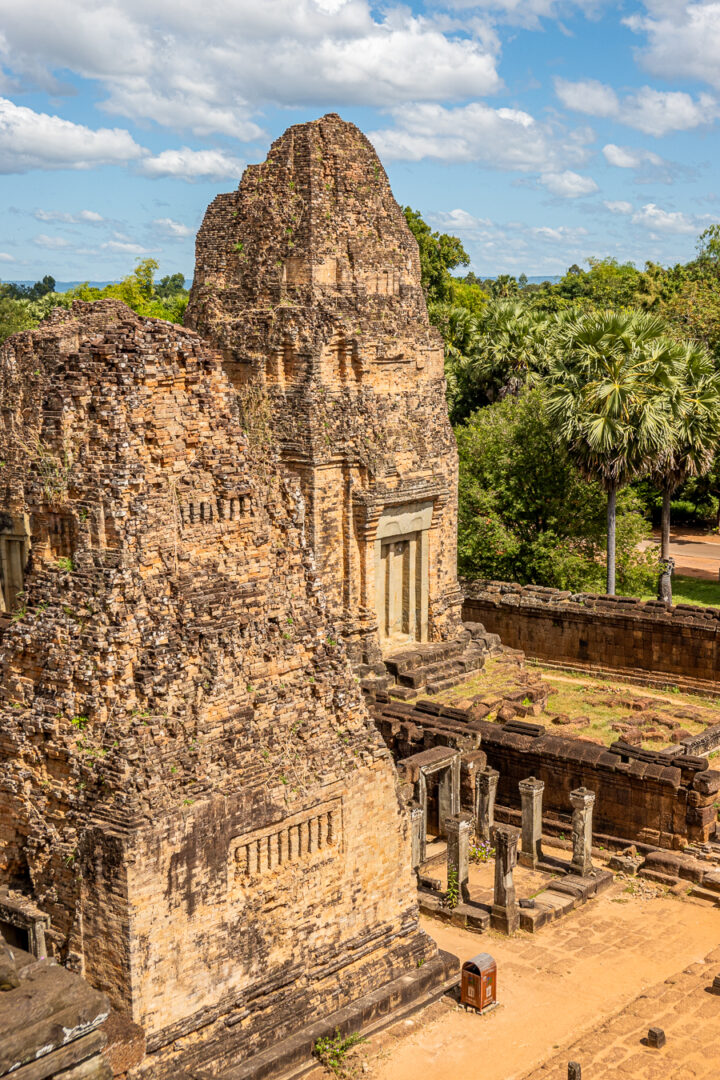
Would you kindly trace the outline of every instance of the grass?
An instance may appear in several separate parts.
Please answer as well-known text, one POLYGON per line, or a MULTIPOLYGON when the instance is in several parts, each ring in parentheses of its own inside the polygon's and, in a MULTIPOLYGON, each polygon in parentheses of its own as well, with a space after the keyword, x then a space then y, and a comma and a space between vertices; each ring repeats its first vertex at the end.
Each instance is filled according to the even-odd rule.
MULTIPOLYGON (((629 707, 629 702, 644 701, 643 711, 678 720, 680 727, 692 735, 704 731, 707 723, 720 723, 720 708, 706 698, 668 688, 668 692, 630 685, 611 676, 595 677, 545 667, 533 664, 533 670, 541 675, 550 692, 545 711, 527 719, 547 726, 548 730, 566 737, 580 737, 607 746, 623 736, 611 725, 626 722, 638 712, 629 707), (572 723, 556 726, 550 724, 551 717, 564 713, 571 719, 572 723), (682 712, 689 708, 697 712, 698 720, 688 716, 674 716, 678 710, 682 712)), ((522 688, 522 673, 517 667, 490 659, 483 671, 473 676, 467 681, 437 695, 436 700, 449 704, 462 705, 476 695, 489 698, 522 688)), ((670 744, 670 730, 658 723, 648 725, 663 733, 663 738, 643 740, 643 747, 656 750, 670 744)), ((495 719, 494 711, 486 718, 491 721, 495 719)))
MULTIPOLYGON (((706 606, 720 607, 720 581, 714 581, 682 575, 673 575, 673 603, 679 603, 706 606)), ((645 594, 640 599, 647 600, 656 599, 656 594, 645 594)))

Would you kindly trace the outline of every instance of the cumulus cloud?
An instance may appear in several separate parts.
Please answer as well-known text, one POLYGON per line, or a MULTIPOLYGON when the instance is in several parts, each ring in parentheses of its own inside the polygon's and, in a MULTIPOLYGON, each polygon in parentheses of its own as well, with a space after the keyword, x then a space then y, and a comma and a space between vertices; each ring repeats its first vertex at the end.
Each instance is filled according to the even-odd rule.
POLYGON ((633 213, 633 205, 626 201, 622 201, 604 201, 604 206, 612 213, 625 215, 633 213))
POLYGON ((193 150, 187 147, 177 149, 166 150, 155 156, 146 158, 139 164, 138 169, 144 175, 152 178, 172 177, 190 182, 199 179, 216 179, 239 178, 244 168, 244 163, 239 159, 220 150, 193 150))
POLYGON ((33 242, 38 246, 49 249, 60 249, 70 246, 70 241, 65 238, 57 236, 52 236, 45 234, 39 234, 33 238, 33 242))
POLYGON ((698 226, 685 214, 678 211, 665 211, 653 203, 648 203, 635 213, 632 218, 633 223, 645 226, 653 231, 669 232, 679 234, 687 234, 696 233, 698 226))
POLYGON ((48 222, 56 222, 75 225, 82 224, 102 224, 105 220, 98 212, 87 210, 82 210, 75 214, 57 211, 50 211, 39 209, 35 211, 33 216, 38 220, 48 222))
POLYGON ((555 80, 555 90, 562 103, 571 110, 592 116, 613 118, 626 125, 653 136, 661 136, 673 131, 683 131, 710 124, 720 115, 720 103, 710 94, 702 93, 696 98, 683 91, 658 91, 648 85, 620 99, 611 87, 594 80, 584 80, 573 82, 560 78, 555 80))
POLYGON ((13 262, 15 261, 14 257, 10 254, 6 252, 0 252, 0 261, 5 262, 13 262))
POLYGON ((603 147, 603 155, 609 164, 621 168, 636 169, 647 163, 661 167, 664 163, 660 156, 650 151, 618 146, 614 144, 608 144, 603 147))
POLYGON ((587 235, 587 230, 583 227, 576 227, 560 226, 556 227, 546 226, 532 226, 530 231, 534 236, 556 242, 560 242, 564 243, 577 240, 587 235))
POLYGON ((367 0, 266 0, 262 2, 205 0, 200 21, 197 6, 189 0, 169 4, 164 0, 105 0, 100 8, 93 0, 34 0, 33 5, 6 5, 0 42, 0 61, 26 85, 52 88, 56 72, 68 71, 97 82, 104 97, 100 105, 111 113, 202 134, 217 132, 248 140, 263 134, 253 117, 264 104, 295 107, 306 104, 391 106, 406 101, 461 100, 496 91, 502 85, 497 70, 497 39, 485 26, 451 25, 452 20, 413 14, 407 5, 395 4, 380 11, 367 0))
POLYGON ((58 169, 86 170, 100 165, 121 164, 140 158, 145 152, 125 130, 104 128, 96 130, 16 104, 0 97, 0 173, 21 173, 33 168, 49 170, 58 169))
POLYGON ((611 87, 596 80, 591 79, 574 82, 558 77, 554 81, 556 95, 566 107, 572 110, 598 117, 609 117, 616 116, 619 110, 619 103, 617 95, 611 87))
POLYGON ((599 190, 597 183, 591 177, 583 176, 571 170, 566 170, 562 172, 546 173, 541 176, 541 182, 554 195, 565 198, 577 198, 592 194, 599 190))
POLYGON ((458 9, 472 9, 485 12, 497 21, 507 22, 532 28, 539 27, 542 18, 556 19, 573 14, 579 11, 590 17, 596 16, 610 0, 445 0, 448 7, 458 9))
POLYGON ((540 123, 529 113, 515 109, 503 108, 495 109, 479 101, 455 109, 432 104, 416 104, 394 111, 395 127, 373 132, 369 136, 382 158, 419 161, 424 158, 434 158, 445 161, 477 161, 488 167, 521 172, 560 172, 567 163, 583 163, 588 155, 587 145, 593 135, 585 130, 569 132, 556 130, 549 125, 540 123))
POLYGON ((720 88, 720 67, 717 60, 720 55, 720 3, 715 0, 700 0, 694 3, 683 0, 645 0, 646 15, 637 14, 623 20, 634 32, 646 35, 646 46, 639 50, 639 59, 647 70, 664 78, 673 77, 690 78, 720 88))
POLYGON ((194 233, 193 229, 186 225, 169 218, 160 218, 153 220, 152 225, 155 231, 168 238, 175 239, 183 239, 190 236, 194 233))
POLYGON ((152 249, 147 249, 136 243, 116 240, 104 242, 101 246, 101 249, 135 255, 143 255, 152 254, 152 249))

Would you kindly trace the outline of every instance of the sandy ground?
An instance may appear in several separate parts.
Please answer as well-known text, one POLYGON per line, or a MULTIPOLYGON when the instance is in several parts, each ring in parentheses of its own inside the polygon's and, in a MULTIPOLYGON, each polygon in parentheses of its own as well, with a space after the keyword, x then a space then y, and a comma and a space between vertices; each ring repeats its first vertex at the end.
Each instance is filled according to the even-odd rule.
MULTIPOLYGON (((717 945, 720 917, 718 909, 687 899, 664 896, 649 899, 626 893, 627 882, 617 878, 611 890, 561 921, 533 935, 521 933, 510 939, 491 932, 479 936, 426 918, 422 925, 441 947, 464 960, 482 951, 490 952, 498 963, 498 1008, 482 1016, 464 1010, 447 998, 379 1035, 350 1055, 349 1074, 379 1080, 516 1080, 545 1062, 567 1062, 563 1051, 584 1036, 602 1044, 603 1024, 650 990, 688 966, 702 962, 717 945)), ((632 1071, 622 1071, 622 1077, 646 1076, 632 1071)), ((720 1002, 717 998, 717 1022, 720 1029, 720 1002)), ((667 1006, 658 1002, 658 1011, 667 1012, 667 1006)))

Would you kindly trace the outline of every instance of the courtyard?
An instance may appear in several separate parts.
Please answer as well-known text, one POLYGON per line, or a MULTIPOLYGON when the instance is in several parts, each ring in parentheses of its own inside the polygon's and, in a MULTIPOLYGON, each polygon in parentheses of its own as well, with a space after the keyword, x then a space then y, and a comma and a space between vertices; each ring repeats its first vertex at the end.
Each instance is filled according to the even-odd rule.
POLYGON ((426 917, 422 926, 445 949, 465 960, 484 950, 492 954, 498 965, 498 1008, 481 1015, 465 1010, 450 996, 359 1046, 348 1055, 347 1072, 377 1080, 409 1080, 418 1076, 449 1080, 462 1076, 499 1080, 566 1080, 568 1061, 579 1062, 584 1080, 715 1080, 720 1059, 720 998, 707 993, 720 969, 716 908, 651 885, 618 877, 606 893, 536 935, 519 932, 512 938, 490 932, 480 936, 426 917), (665 1029, 668 1044, 661 1050, 650 1049, 642 1042, 653 1025, 665 1029))

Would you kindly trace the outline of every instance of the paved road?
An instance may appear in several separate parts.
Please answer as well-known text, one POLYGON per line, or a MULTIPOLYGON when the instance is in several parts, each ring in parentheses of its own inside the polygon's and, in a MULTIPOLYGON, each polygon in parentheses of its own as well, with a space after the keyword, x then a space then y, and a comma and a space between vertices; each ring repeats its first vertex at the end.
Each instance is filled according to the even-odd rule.
MULTIPOLYGON (((677 530, 672 530, 671 537, 670 552, 676 563, 675 572, 680 574, 717 581, 720 568, 720 537, 716 534, 700 534, 677 530)), ((654 536, 659 544, 659 534, 654 536)))

